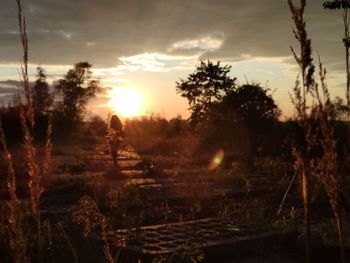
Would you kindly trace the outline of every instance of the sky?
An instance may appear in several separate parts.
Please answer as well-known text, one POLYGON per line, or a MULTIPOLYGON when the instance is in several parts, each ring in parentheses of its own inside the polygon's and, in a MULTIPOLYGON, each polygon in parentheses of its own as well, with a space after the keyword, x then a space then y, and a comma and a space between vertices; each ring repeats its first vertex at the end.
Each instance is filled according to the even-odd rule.
MULTIPOLYGON (((23 0, 23 11, 27 21, 27 30, 29 41, 30 76, 35 76, 35 69, 39 64, 46 69, 50 83, 62 77, 73 64, 83 60, 92 63, 94 77, 99 79, 104 89, 88 107, 89 113, 104 116, 112 110, 107 105, 111 96, 110 90, 126 89, 131 88, 140 94, 143 99, 142 114, 157 114, 169 118, 181 115, 186 119, 189 115, 187 101, 176 93, 176 81, 186 78, 202 60, 221 61, 222 65, 232 65, 230 76, 238 78, 238 83, 257 82, 270 89, 277 104, 282 110, 282 118, 290 117, 293 113, 290 96, 298 71, 291 55, 290 46, 298 47, 292 32, 292 20, 286 0, 126 0, 23 0)), ((327 80, 332 96, 344 97, 345 81, 345 72, 344 50, 342 42, 343 32, 341 11, 329 11, 322 8, 323 1, 309 0, 306 9, 306 19, 315 54, 318 52, 327 71, 327 80)), ((18 32, 16 0, 0 0, 0 101, 11 99, 18 84, 18 70, 21 58, 21 50, 18 32)))

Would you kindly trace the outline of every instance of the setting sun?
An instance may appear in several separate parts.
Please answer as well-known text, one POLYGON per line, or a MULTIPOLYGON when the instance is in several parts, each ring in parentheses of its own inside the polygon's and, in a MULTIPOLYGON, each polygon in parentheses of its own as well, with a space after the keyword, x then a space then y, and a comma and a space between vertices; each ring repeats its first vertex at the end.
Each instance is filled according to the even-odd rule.
POLYGON ((140 115, 142 110, 143 100, 141 94, 134 89, 130 88, 114 88, 109 92, 108 96, 110 100, 108 104, 109 108, 110 106, 114 112, 123 116, 124 117, 132 117, 140 115))

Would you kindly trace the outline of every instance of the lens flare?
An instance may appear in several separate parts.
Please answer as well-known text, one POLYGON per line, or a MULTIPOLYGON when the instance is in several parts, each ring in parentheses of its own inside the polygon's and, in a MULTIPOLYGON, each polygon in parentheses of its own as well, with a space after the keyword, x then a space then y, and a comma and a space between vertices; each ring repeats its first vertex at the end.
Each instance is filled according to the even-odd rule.
POLYGON ((208 169, 212 171, 213 170, 217 169, 220 165, 222 162, 224 158, 224 150, 220 149, 221 150, 217 151, 211 160, 209 164, 208 169))

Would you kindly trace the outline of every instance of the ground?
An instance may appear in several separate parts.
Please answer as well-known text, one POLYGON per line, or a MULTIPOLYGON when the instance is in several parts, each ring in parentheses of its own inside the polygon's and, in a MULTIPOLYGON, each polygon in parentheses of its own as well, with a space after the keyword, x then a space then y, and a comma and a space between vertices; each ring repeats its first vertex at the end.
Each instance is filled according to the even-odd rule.
MULTIPOLYGON (((263 228, 264 233, 273 232, 288 236, 292 233, 297 233, 302 225, 300 220, 302 212, 296 184, 284 203, 281 215, 275 216, 292 175, 287 167, 283 174, 281 171, 275 173, 263 168, 254 171, 246 172, 231 168, 227 169, 208 170, 209 160, 199 160, 177 154, 140 156, 132 147, 124 145, 119 155, 117 168, 113 165, 107 143, 102 139, 95 143, 87 144, 73 143, 54 146, 52 157, 51 174, 45 180, 46 190, 42 197, 41 210, 43 220, 50 222, 62 222, 67 229, 73 229, 67 236, 71 235, 72 243, 78 242, 83 236, 76 232, 82 231, 72 220, 72 213, 78 209, 78 200, 85 195, 91 196, 96 202, 100 211, 107 218, 109 235, 112 241, 119 229, 126 229, 131 231, 142 231, 143 226, 178 223, 208 218, 230 219, 240 226, 258 226, 263 228)), ((274 244, 273 238, 267 246, 271 251, 257 256, 252 250, 230 262, 299 262, 300 256, 295 255, 288 249, 284 250, 281 244, 274 244)), ((25 175, 18 179, 20 197, 26 199, 28 196, 25 185, 25 175)), ((293 247, 300 252, 301 240, 294 239, 293 247)), ((326 232, 330 233, 327 237, 330 241, 335 236, 326 223, 326 232)), ((3 199, 7 198, 4 182, 0 195, 3 199)), ((98 251, 95 256, 83 261, 85 262, 101 257, 98 251)), ((259 244, 260 250, 266 250, 265 244, 259 244)), ((91 235, 89 240, 97 240, 96 235, 91 235)), ((318 224, 315 229, 323 226, 318 224)))

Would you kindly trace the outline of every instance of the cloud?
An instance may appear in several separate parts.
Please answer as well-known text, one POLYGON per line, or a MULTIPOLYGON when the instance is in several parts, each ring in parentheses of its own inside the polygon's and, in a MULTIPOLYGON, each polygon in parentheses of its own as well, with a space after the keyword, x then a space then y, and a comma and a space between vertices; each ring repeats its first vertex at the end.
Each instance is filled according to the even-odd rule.
POLYGON ((10 94, 15 94, 19 91, 18 90, 17 88, 4 87, 0 86, 0 96, 2 96, 10 94))
POLYGON ((190 39, 177 42, 172 44, 172 45, 169 49, 170 52, 176 50, 205 50, 212 51, 217 50, 222 46, 223 42, 223 34, 215 34, 219 36, 215 36, 209 35, 201 38, 195 39, 190 39))
MULTIPOLYGON (((13 86, 12 87, 6 86, 8 85, 4 86, 1 85, 0 88, 0 106, 3 105, 5 105, 12 101, 16 96, 21 94, 19 89, 13 86)), ((10 81, 5 81, 8 82, 12 82, 10 81)), ((2 84, 1 82, 0 84, 2 84)))
POLYGON ((8 87, 8 86, 13 87, 17 87, 17 88, 21 87, 22 83, 20 81, 16 80, 1 80, 0 83, 0 85, 4 85, 8 87))
POLYGON ((173 69, 176 69, 182 66, 188 61, 196 60, 197 56, 170 55, 155 53, 143 53, 145 54, 140 54, 132 56, 119 58, 124 65, 125 69, 130 68, 130 71, 134 71, 138 70, 154 72, 167 72, 173 69))
MULTIPOLYGON (((273 87, 282 87, 286 90, 292 86, 297 69, 296 63, 291 56, 290 45, 298 50, 298 44, 292 34, 292 23, 287 1, 281 0, 216 0, 130 0, 126 1, 106 0, 95 1, 77 0, 25 0, 23 10, 27 18, 29 45, 30 74, 34 77, 36 65, 40 64, 47 70, 49 83, 63 76, 74 63, 86 60, 93 64, 93 73, 105 86, 134 85, 151 87, 160 85, 169 91, 174 88, 175 80, 193 71, 199 60, 214 59, 233 66, 232 74, 258 78, 262 81, 271 80, 273 87), (142 73, 147 70, 147 77, 142 73)), ((340 11, 325 11, 322 7, 322 1, 313 1, 309 0, 306 10, 306 18, 309 35, 315 52, 319 52, 323 62, 329 73, 330 86, 341 81, 345 71, 342 20, 340 11)), ((21 49, 18 31, 16 4, 14 0, 0 0, 0 79, 16 79, 21 57, 21 49)), ((11 86, 0 83, 1 87, 17 87, 18 83, 11 86)), ((289 99, 287 92, 280 98, 289 99)))
MULTIPOLYGON (((183 55, 194 55, 201 51, 207 51, 200 57, 220 59, 230 57, 241 58, 243 54, 264 57, 290 55, 289 45, 295 44, 291 31, 291 19, 286 1, 276 0, 223 0, 219 1, 205 0, 134 0, 124 1, 104 0, 98 1, 74 0, 29 0, 24 2, 24 12, 27 16, 30 47, 30 59, 32 63, 70 65, 78 61, 87 60, 99 67, 111 67, 123 63, 118 59, 147 53, 183 55)), ((307 9, 307 23, 316 48, 320 52, 325 62, 332 65, 343 58, 343 52, 341 42, 342 33, 341 18, 338 12, 324 11, 320 1, 309 1, 307 9)), ((1 0, 0 5, 0 63, 18 62, 20 58, 20 49, 17 31, 16 10, 15 2, 11 0, 1 0)), ((157 62, 148 67, 161 67, 157 62)))

